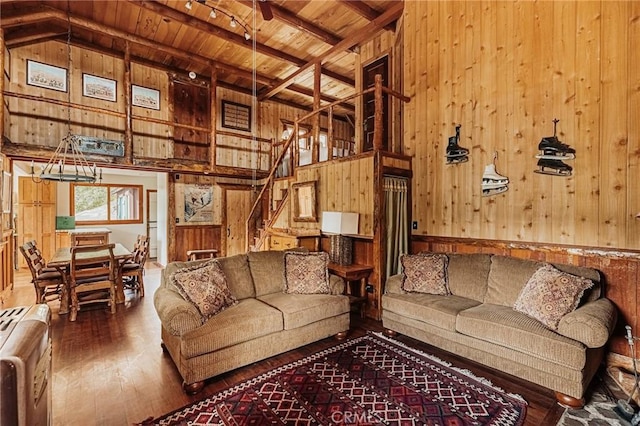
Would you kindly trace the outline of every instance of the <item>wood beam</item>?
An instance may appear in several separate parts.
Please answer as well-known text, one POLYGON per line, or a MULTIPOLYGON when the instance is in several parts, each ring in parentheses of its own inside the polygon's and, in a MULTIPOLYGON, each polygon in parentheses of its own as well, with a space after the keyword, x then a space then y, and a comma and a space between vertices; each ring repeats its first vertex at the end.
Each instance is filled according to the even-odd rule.
POLYGON ((123 78, 125 105, 125 117, 124 148, 126 161, 130 164, 133 163, 133 131, 132 108, 132 93, 131 85, 132 81, 131 76, 131 59, 130 46, 128 42, 125 42, 124 63, 124 73, 123 78))
POLYGON ((5 119, 4 115, 5 111, 4 90, 5 82, 5 75, 4 71, 5 61, 5 48, 4 29, 0 27, 0 63, 1 67, 0 78, 0 148, 2 148, 2 142, 4 138, 5 123, 5 119))
MULTIPOLYGON (((300 17, 294 13, 272 2, 268 2, 274 18, 286 24, 310 35, 315 37, 332 46, 339 43, 342 39, 336 35, 300 17)), ((253 9, 253 1, 249 0, 238 0, 238 2, 252 9, 253 9)))
POLYGON ((288 86, 292 84, 295 79, 318 63, 321 64, 338 54, 349 48, 372 38, 383 27, 389 23, 398 19, 401 15, 404 7, 403 2, 395 2, 387 11, 371 22, 364 27, 359 29, 350 37, 337 44, 327 51, 305 64, 298 70, 291 74, 280 83, 275 86, 259 97, 259 100, 265 100, 278 93, 288 86))
MULTIPOLYGON (((379 17, 381 14, 377 11, 360 0, 338 0, 343 4, 351 9, 366 19, 372 21, 379 17)), ((395 26, 392 24, 387 24, 384 28, 391 31, 395 31, 395 26)))
POLYGON ((217 71, 215 67, 212 67, 211 74, 210 101, 210 120, 211 118, 210 127, 210 147, 209 145, 210 155, 209 162, 212 169, 216 166, 217 161, 216 157, 217 135, 216 137, 217 127, 216 122, 218 117, 217 106, 218 102, 217 95, 217 71))
MULTIPOLYGON (((313 145, 311 145, 312 151, 312 163, 315 164, 319 161, 319 150, 320 142, 319 144, 320 128, 320 115, 316 114, 313 119, 313 145)), ((314 88, 313 109, 316 110, 320 108, 321 104, 320 91, 321 93, 321 65, 318 63, 316 63, 314 69, 314 88)))

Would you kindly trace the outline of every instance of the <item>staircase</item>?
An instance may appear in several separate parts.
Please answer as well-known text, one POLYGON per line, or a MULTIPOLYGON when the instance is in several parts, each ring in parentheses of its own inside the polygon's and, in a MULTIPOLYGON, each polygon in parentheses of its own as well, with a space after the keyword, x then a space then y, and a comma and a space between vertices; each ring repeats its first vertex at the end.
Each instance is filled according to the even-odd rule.
MULTIPOLYGON (((263 245, 266 239, 268 234, 267 230, 272 227, 273 224, 279 216, 288 199, 289 192, 288 189, 281 189, 278 191, 273 191, 272 187, 271 190, 264 192, 262 201, 260 205, 268 204, 267 218, 260 221, 260 224, 256 224, 254 233, 253 234, 253 244, 250 244, 249 249, 251 251, 259 251, 263 245), (270 198, 272 202, 268 202, 270 198)), ((262 209, 260 209, 260 217, 262 217, 262 209)))

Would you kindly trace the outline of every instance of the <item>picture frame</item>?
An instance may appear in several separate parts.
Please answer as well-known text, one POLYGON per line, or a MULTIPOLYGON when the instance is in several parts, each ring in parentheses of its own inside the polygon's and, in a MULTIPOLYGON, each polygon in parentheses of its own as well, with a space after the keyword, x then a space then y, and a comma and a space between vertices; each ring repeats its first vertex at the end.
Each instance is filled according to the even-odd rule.
POLYGON ((214 194, 212 185, 202 184, 175 184, 175 196, 176 216, 175 221, 177 226, 202 225, 211 225, 215 224, 214 215, 214 194))
POLYGON ((132 105, 149 109, 160 110, 160 92, 157 90, 141 86, 136 85, 132 85, 132 105))
POLYGON ((84 73, 82 82, 83 86, 83 96, 114 102, 116 102, 117 94, 117 84, 115 80, 105 78, 84 73))
POLYGON ((251 130, 251 108, 249 105, 245 105, 225 100, 221 100, 222 118, 221 127, 250 132, 251 130))
POLYGON ((27 71, 26 76, 28 85, 40 87, 63 92, 67 92, 68 89, 67 84, 67 69, 31 60, 27 60, 27 71))
POLYGON ((4 171, 2 177, 2 213, 11 213, 12 197, 11 185, 12 181, 12 174, 8 172, 4 171))
POLYGON ((293 216, 292 218, 294 222, 317 222, 316 197, 316 181, 308 181, 291 184, 292 192, 293 196, 292 200, 293 204, 293 216))

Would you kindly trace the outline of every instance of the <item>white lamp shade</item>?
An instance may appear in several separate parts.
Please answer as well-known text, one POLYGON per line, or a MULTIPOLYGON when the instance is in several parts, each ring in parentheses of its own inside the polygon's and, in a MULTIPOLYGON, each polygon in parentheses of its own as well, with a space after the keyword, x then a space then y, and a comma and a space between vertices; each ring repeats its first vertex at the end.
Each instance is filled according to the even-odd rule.
POLYGON ((321 228, 322 232, 329 233, 347 235, 358 235, 358 225, 359 215, 358 213, 344 212, 334 212, 326 211, 322 213, 322 221, 321 228))

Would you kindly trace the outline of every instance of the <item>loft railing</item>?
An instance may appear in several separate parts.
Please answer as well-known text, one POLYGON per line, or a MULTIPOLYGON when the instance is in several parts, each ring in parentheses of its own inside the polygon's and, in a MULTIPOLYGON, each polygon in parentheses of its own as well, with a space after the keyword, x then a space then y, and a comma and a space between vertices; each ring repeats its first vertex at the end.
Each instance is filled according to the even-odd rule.
MULTIPOLYGON (((335 142, 333 134, 333 108, 337 105, 373 92, 374 96, 374 118, 373 151, 383 151, 383 93, 393 96, 404 102, 409 102, 410 98, 398 92, 383 86, 382 75, 376 74, 374 82, 374 86, 316 109, 301 117, 297 118, 294 122, 294 127, 293 131, 283 145, 282 149, 272 165, 268 176, 252 207, 246 223, 247 241, 247 251, 252 247, 250 242, 258 229, 258 223, 262 221, 262 213, 263 197, 268 196, 271 201, 273 184, 278 168, 289 154, 290 176, 292 176, 299 162, 299 132, 301 123, 327 110, 328 118, 327 141, 328 159, 331 159, 335 142)), ((312 148, 312 163, 317 162, 319 157, 319 141, 314 137, 312 148)), ((256 246, 255 251, 261 248, 256 246)), ((262 243, 262 237, 259 242, 262 243)), ((264 226, 268 227, 269 223, 264 226)))

